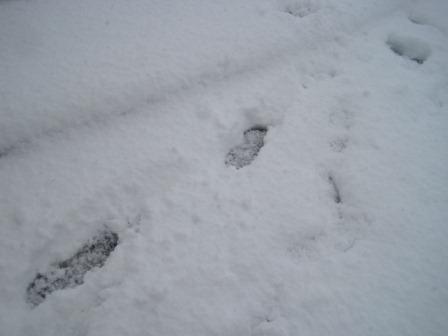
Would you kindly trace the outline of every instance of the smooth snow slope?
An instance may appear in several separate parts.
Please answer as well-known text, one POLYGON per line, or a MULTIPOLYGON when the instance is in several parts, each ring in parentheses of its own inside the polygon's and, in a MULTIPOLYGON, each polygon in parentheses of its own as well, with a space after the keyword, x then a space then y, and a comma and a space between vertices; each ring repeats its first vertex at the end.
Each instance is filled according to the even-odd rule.
POLYGON ((0 335, 92 335, 274 335, 446 335, 448 331, 448 226, 448 114, 448 7, 446 1, 264 0, 82 1, 14 0, 0 2, 0 335), (81 247, 105 227, 119 235, 119 243, 103 265, 87 272, 80 286, 53 291, 35 308, 27 300, 27 288, 37 275, 74 256, 81 247), (254 126, 267 128, 264 144, 251 164, 239 169, 224 164, 229 151, 244 143, 244 131, 254 126))

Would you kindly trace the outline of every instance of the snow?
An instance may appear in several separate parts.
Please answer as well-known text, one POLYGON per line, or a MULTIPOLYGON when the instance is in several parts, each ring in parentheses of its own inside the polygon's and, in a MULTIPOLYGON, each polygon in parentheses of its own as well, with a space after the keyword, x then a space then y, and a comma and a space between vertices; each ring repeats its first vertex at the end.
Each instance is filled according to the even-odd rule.
POLYGON ((104 1, 10 0, 0 4, 0 335, 259 335, 446 335, 448 331, 448 249, 447 245, 448 159, 448 44, 447 5, 446 1, 376 0, 245 0, 104 1), (31 304, 26 292, 38 275, 48 272, 64 282, 36 304, 31 304), (84 252, 102 231, 119 237, 114 250, 94 256, 101 260, 90 265, 84 252), (81 281, 66 280, 57 265, 66 265, 81 281))

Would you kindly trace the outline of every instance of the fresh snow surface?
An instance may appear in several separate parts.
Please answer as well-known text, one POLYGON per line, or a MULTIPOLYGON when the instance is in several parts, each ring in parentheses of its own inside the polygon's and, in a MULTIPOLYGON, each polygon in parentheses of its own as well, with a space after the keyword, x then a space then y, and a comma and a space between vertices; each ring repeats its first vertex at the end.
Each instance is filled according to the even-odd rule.
POLYGON ((448 19, 447 0, 214 0, 0 0, 0 336, 201 336, 448 335, 448 19))

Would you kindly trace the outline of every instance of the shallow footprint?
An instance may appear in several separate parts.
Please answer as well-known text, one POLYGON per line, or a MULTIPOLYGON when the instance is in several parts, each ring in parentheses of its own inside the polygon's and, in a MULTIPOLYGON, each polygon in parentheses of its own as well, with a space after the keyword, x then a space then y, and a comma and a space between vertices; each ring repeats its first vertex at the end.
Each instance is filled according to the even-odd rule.
POLYGON ((100 232, 84 245, 70 258, 52 265, 49 268, 46 273, 38 273, 33 280, 28 286, 26 292, 26 299, 32 306, 36 306, 42 303, 48 295, 55 291, 69 287, 70 288, 80 285, 84 282, 84 275, 94 267, 102 267, 107 259, 118 243, 118 234, 106 229, 100 232))
POLYGON ((292 2, 290 3, 286 6, 284 11, 289 14, 296 17, 303 18, 318 11, 320 9, 319 8, 316 3, 309 0, 301 0, 303 1, 298 1, 292 2))
POLYGON ((338 204, 342 203, 342 199, 339 187, 332 175, 329 175, 328 177, 328 181, 330 184, 332 188, 333 192, 333 199, 336 204, 338 204))
POLYGON ((413 37, 408 37, 391 34, 386 43, 394 53, 398 55, 409 59, 418 63, 419 64, 423 64, 427 60, 431 53, 431 49, 428 43, 425 42, 413 37))
POLYGON ((228 166, 233 166, 238 169, 248 165, 253 161, 264 144, 264 138, 267 133, 267 128, 263 126, 256 126, 249 129, 244 132, 244 136, 245 142, 242 144, 235 147, 230 150, 226 157, 225 164, 228 166))

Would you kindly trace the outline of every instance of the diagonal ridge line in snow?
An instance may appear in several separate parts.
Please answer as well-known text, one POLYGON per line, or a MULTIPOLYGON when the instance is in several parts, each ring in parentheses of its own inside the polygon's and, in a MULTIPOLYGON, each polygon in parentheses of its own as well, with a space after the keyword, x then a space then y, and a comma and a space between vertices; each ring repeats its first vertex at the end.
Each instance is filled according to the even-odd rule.
POLYGON ((121 117, 143 113, 146 108, 159 104, 163 104, 169 101, 169 97, 185 95, 195 92, 208 86, 220 84, 246 75, 255 74, 257 70, 264 69, 278 65, 283 61, 300 53, 291 46, 279 49, 275 52, 268 52, 257 59, 251 58, 244 62, 233 64, 229 66, 222 66, 218 65, 218 69, 205 72, 195 78, 191 77, 185 79, 176 85, 172 85, 150 94, 143 101, 128 109, 120 112, 106 114, 98 113, 78 122, 69 122, 59 127, 50 128, 33 136, 23 138, 11 144, 3 146, 0 150, 0 159, 5 157, 17 149, 27 146, 39 139, 49 137, 53 137, 64 133, 69 130, 87 127, 98 124, 104 124, 110 121, 121 117))
MULTIPOLYGON (((91 117, 85 118, 77 122, 67 122, 58 127, 53 127, 29 137, 25 137, 14 142, 0 147, 0 159, 4 159, 11 153, 20 148, 23 149, 39 139, 50 137, 54 137, 74 129, 80 129, 96 125, 103 124, 121 117, 143 113, 146 108, 159 104, 163 104, 169 101, 169 97, 175 95, 184 95, 195 92, 209 86, 220 84, 247 75, 254 74, 261 70, 281 65, 283 61, 284 63, 290 62, 300 56, 301 60, 306 60, 313 57, 315 50, 312 48, 308 50, 303 50, 303 45, 314 47, 313 43, 317 36, 315 35, 309 36, 298 36, 296 44, 286 45, 273 51, 266 50, 259 54, 258 58, 251 58, 235 63, 229 65, 217 64, 215 69, 206 71, 194 77, 190 76, 175 84, 166 86, 148 95, 144 100, 125 110, 119 112, 109 113, 93 113, 91 117), (309 58, 304 56, 309 53, 309 58)), ((328 43, 338 43, 335 37, 348 30, 351 25, 357 25, 368 26, 376 17, 376 15, 384 15, 383 11, 370 16, 370 20, 365 20, 361 23, 358 18, 349 17, 353 22, 346 22, 342 21, 335 24, 342 29, 342 33, 335 27, 328 27, 324 30, 317 32, 313 30, 313 34, 320 33, 319 40, 320 42, 319 47, 328 43)), ((395 11, 399 5, 391 5, 391 11, 395 11)), ((343 13, 336 14, 343 16, 343 13)), ((390 10, 386 13, 390 14, 390 10)))

